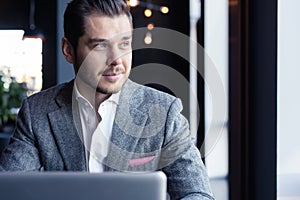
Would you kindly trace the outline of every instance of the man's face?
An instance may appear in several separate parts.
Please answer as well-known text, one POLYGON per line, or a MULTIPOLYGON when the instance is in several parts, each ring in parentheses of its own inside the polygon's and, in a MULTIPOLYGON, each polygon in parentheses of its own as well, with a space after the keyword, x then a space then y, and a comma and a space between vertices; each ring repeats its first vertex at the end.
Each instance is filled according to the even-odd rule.
POLYGON ((85 18, 85 34, 78 39, 78 46, 76 50, 76 59, 73 64, 77 72, 77 78, 79 78, 83 84, 94 89, 98 92, 105 94, 111 94, 120 91, 123 85, 128 78, 131 69, 132 53, 132 49, 131 45, 132 41, 132 27, 128 17, 126 15, 122 15, 114 17, 110 17, 97 15, 92 15, 85 18))

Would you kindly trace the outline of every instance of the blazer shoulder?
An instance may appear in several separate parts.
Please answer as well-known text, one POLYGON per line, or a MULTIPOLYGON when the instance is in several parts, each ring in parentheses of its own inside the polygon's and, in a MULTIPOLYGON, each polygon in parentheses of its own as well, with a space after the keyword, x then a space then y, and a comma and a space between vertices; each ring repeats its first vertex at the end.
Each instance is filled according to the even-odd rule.
POLYGON ((43 96, 56 96, 59 92, 60 91, 68 85, 70 83, 64 83, 54 86, 51 87, 40 91, 36 93, 35 93, 28 97, 28 99, 32 99, 41 98, 43 96))
POLYGON ((158 84, 150 84, 142 85, 129 80, 125 87, 124 88, 124 92, 128 93, 126 94, 131 94, 131 99, 136 98, 139 100, 144 100, 161 101, 172 102, 176 100, 174 99, 178 99, 172 91, 166 87, 162 85, 158 84), (130 91, 131 92, 126 92, 126 91, 130 91))
POLYGON ((64 99, 65 99, 66 103, 70 102, 71 104, 71 99, 73 84, 72 80, 71 82, 65 83, 43 90, 28 97, 26 100, 31 108, 35 109, 40 108, 41 110, 42 106, 44 109, 53 107, 53 105, 57 105, 57 98, 64 99))

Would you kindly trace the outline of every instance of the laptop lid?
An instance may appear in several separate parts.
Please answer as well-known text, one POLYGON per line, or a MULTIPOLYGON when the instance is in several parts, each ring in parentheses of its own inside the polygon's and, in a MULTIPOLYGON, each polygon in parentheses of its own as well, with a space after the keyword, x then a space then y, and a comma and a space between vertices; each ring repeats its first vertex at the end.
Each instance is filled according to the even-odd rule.
POLYGON ((40 173, 26 172, 19 173, 0 173, 0 195, 2 200, 67 200, 120 200, 165 200, 167 196, 167 190, 166 177, 163 172, 123 173, 116 172, 96 173, 54 172, 56 173, 46 172, 40 173))

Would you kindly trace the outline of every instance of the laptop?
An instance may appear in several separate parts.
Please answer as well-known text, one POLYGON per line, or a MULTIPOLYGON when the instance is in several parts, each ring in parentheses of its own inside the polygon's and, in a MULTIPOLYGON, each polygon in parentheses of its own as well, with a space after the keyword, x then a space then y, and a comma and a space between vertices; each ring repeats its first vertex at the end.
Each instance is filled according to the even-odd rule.
POLYGON ((167 197, 167 180, 165 174, 162 172, 153 172, 123 173, 117 172, 95 173, 73 172, 12 172, 6 173, 0 173, 0 192, 1 200, 121 200, 165 200, 167 197))

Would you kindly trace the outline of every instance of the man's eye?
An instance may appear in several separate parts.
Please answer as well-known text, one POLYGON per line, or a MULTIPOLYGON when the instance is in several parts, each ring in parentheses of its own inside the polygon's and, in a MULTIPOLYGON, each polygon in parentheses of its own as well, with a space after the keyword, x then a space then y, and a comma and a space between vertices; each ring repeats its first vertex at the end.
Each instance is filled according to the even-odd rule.
POLYGON ((131 42, 129 41, 123 41, 120 45, 120 46, 122 49, 126 49, 130 47, 131 46, 131 42))
POLYGON ((93 49, 98 50, 102 50, 106 49, 108 45, 105 43, 100 43, 94 46, 96 47, 93 49))

